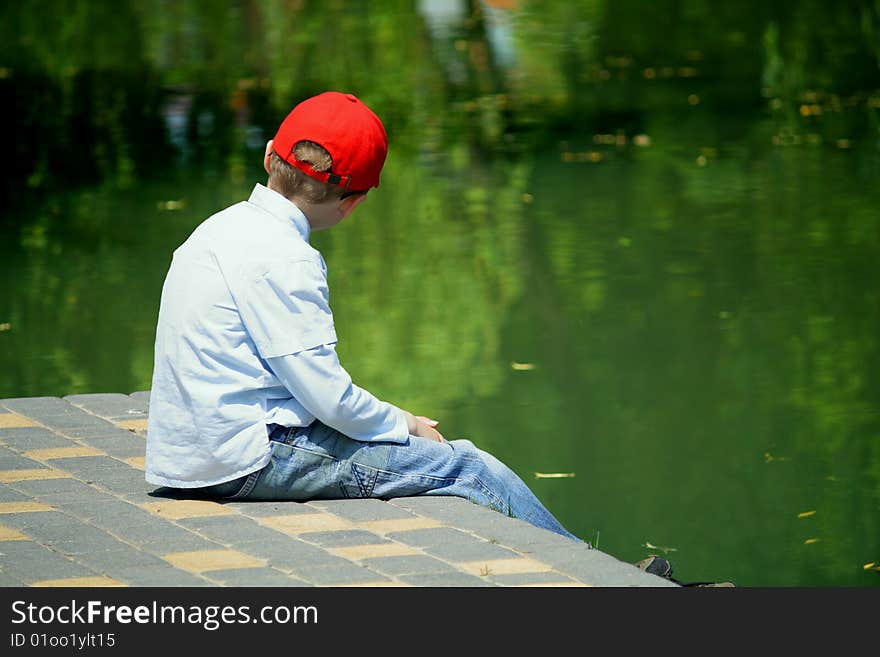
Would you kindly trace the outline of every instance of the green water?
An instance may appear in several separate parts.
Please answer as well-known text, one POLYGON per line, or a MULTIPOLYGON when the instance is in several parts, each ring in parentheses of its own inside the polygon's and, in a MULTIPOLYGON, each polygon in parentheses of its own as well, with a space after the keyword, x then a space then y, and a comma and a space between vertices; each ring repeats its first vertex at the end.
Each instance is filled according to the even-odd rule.
POLYGON ((148 389, 159 295, 172 250, 208 215, 246 196, 261 174, 261 147, 291 103, 317 90, 334 87, 358 93, 385 119, 392 144, 381 187, 341 226, 312 236, 326 258, 342 360, 358 384, 412 411, 438 418, 446 438, 468 437, 512 465, 569 529, 623 560, 665 553, 681 580, 731 580, 750 586, 878 586, 880 573, 864 566, 880 560, 880 292, 876 270, 880 248, 880 9, 865 1, 842 10, 836 3, 750 3, 718 13, 704 3, 582 2, 535 3, 455 17, 439 28, 434 3, 231 3, 228 11, 210 11, 198 4, 124 3, 110 16, 95 2, 45 27, 36 4, 4 9, 0 57, 0 97, 15 99, 15 123, 3 127, 10 148, 0 223, 0 398, 148 389), (323 38, 348 44, 344 55, 317 57, 312 46, 323 38), (52 54, 35 34, 38 26, 64 48, 52 54), (114 30, 122 20, 139 27, 122 41, 114 30))

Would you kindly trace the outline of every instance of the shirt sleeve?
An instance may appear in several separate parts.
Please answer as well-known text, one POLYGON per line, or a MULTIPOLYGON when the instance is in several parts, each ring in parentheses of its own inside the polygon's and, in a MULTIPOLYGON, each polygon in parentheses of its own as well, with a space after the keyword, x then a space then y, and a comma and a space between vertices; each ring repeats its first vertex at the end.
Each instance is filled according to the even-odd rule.
POLYGON ((367 391, 354 384, 350 376, 340 363, 335 348, 335 343, 327 343, 294 353, 267 358, 267 362, 277 377, 301 404, 308 411, 325 424, 356 440, 363 441, 385 441, 401 443, 406 441, 409 435, 406 417, 402 410, 391 404, 380 400, 367 391))
POLYGON ((320 263, 308 260, 277 262, 264 271, 256 275, 247 277, 250 282, 242 288, 238 300, 238 309, 244 325, 262 357, 266 358, 296 353, 322 344, 335 343, 337 339, 329 302, 329 292, 324 270, 320 263))

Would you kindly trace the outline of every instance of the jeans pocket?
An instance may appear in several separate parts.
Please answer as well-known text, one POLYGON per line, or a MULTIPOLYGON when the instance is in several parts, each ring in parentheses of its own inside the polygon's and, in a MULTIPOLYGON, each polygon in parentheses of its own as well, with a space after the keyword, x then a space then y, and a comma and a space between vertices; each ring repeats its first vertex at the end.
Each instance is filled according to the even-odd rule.
POLYGON ((320 451, 280 442, 271 442, 272 457, 270 462, 263 471, 250 497, 264 499, 285 499, 300 500, 338 498, 342 496, 340 489, 340 462, 331 455, 320 451))
POLYGON ((343 489, 347 497, 352 498, 367 498, 371 497, 378 477, 378 469, 369 466, 352 462, 350 465, 350 476, 343 484, 343 489))

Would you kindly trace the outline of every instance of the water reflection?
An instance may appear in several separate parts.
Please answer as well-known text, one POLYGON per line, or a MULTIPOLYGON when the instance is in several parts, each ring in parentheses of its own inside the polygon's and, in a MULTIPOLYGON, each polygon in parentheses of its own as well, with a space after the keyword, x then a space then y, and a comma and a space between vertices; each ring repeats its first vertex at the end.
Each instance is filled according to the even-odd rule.
POLYGON ((774 3, 638 2, 236 2, 227 12, 159 0, 104 10, 102 3, 80 3, 73 15, 22 2, 0 8, 0 99, 15 112, 3 185, 0 312, 0 397, 136 390, 149 386, 158 296, 171 252, 204 217, 244 197, 262 175, 258 154, 279 119, 295 100, 327 87, 361 94, 386 120, 393 143, 382 185, 351 221, 314 238, 328 262, 342 356, 357 381, 392 401, 442 419, 445 435, 471 437, 512 464, 566 524, 615 555, 632 561, 666 549, 682 579, 728 579, 755 585, 878 585, 877 573, 864 565, 880 561, 877 341, 880 295, 874 270, 880 247, 878 128, 880 84, 876 7, 862 2, 853 14, 830 2, 811 2, 796 13, 774 3), (535 472, 575 476, 532 478, 535 472))

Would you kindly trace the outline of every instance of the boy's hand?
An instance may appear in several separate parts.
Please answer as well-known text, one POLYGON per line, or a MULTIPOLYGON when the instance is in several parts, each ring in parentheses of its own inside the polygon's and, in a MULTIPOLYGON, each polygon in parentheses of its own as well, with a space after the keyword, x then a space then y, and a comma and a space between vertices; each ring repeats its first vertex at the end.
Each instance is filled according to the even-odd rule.
POLYGON ((440 443, 445 442, 444 437, 433 427, 437 426, 438 422, 424 416, 415 416, 408 412, 406 412, 408 428, 409 434, 430 439, 440 443))

